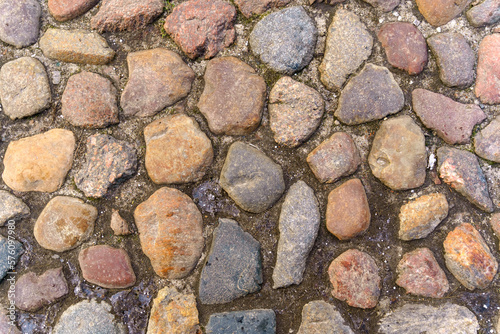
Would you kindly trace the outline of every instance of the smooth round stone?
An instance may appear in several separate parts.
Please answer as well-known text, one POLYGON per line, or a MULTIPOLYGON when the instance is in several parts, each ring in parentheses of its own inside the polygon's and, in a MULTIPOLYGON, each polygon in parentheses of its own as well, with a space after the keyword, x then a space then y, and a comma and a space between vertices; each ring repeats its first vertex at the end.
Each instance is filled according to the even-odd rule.
POLYGON ((73 19, 85 13, 96 5, 100 0, 48 0, 48 8, 50 13, 56 20, 61 21, 65 21, 73 19))
POLYGON ((38 40, 40 24, 41 10, 40 2, 36 0, 0 0, 0 40, 8 44, 10 44, 18 48, 26 47, 33 44, 38 40))
POLYGON ((429 23, 434 26, 439 26, 443 25, 447 23, 457 16, 470 4, 472 0, 416 0, 416 3, 420 12, 429 23))

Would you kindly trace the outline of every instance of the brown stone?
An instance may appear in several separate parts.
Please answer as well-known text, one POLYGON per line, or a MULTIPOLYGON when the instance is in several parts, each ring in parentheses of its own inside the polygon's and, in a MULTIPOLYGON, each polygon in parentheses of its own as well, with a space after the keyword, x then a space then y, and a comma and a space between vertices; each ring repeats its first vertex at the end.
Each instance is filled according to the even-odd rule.
POLYGON ((500 103, 500 34, 497 33, 484 37, 479 46, 476 84, 475 89, 475 94, 483 103, 492 104, 500 103))
POLYGON ((479 156, 485 159, 499 163, 500 163, 500 117, 495 117, 491 122, 474 137, 474 143, 475 153, 479 156))
POLYGON ((498 239, 499 238, 500 240, 500 213, 495 213, 491 215, 490 220, 490 225, 494 232, 498 239))
POLYGON ((457 16, 469 5, 472 0, 416 0, 416 3, 420 12, 429 23, 434 26, 439 26, 443 25, 447 23, 457 16))
POLYGON ((400 225, 399 234, 399 238, 403 240, 411 240, 424 238, 430 234, 436 227, 448 214, 448 203, 444 194, 438 193, 431 194, 422 196, 402 206, 399 215, 400 225))
POLYGON ((130 231, 128 223, 121 217, 118 211, 118 210, 113 209, 110 224, 111 229, 113 230, 114 234, 119 236, 122 235, 129 235, 133 233, 130 231))
POLYGON ((202 216, 195 204, 188 196, 176 189, 164 187, 156 191, 149 199, 137 206, 134 215, 135 221, 139 232, 142 250, 149 258, 156 273, 163 278, 174 279, 186 277, 196 265, 200 257, 204 245, 202 216))
POLYGON ((56 20, 61 21, 65 21, 70 20, 79 16, 85 13, 96 5, 100 0, 48 0, 48 8, 50 13, 56 20))
MULTIPOLYGON (((494 24, 500 20, 500 2, 497 0, 485 0, 480 3, 474 6, 470 9, 466 13, 468 20, 472 26, 476 27, 480 27, 485 25, 494 24)), ((478 2, 474 2, 475 4, 478 2)))
POLYGON ((235 0, 234 2, 238 7, 238 8, 245 17, 249 18, 254 15, 258 15, 262 14, 271 8, 275 8, 284 6, 288 4, 291 0, 235 0))

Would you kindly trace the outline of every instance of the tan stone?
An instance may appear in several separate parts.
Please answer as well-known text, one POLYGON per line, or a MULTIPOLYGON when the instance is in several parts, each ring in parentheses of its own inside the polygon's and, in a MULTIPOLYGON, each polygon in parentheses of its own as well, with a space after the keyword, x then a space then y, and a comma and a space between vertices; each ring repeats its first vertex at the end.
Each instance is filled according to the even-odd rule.
POLYGON ((130 231, 128 223, 122 218, 118 211, 118 210, 113 209, 110 224, 110 226, 114 232, 115 235, 128 235, 133 233, 130 231))
POLYGON ((457 16, 469 5, 472 0, 416 0, 416 3, 420 12, 429 23, 434 26, 439 26, 443 25, 447 23, 457 16))

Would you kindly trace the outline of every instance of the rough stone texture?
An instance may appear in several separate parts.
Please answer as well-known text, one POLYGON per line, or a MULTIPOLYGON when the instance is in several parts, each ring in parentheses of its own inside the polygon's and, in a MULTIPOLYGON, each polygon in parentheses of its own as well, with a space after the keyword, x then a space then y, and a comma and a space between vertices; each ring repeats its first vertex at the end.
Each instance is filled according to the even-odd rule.
POLYGON ((346 301, 349 306, 366 309, 376 307, 380 294, 380 277, 378 272, 378 268, 373 258, 368 254, 355 249, 349 249, 333 260, 328 269, 328 273, 333 287, 332 295, 339 300, 346 301))
POLYGON ((328 30, 325 52, 323 60, 319 67, 321 82, 330 90, 336 89, 340 90, 350 74, 355 72, 371 54, 373 45, 373 38, 357 15, 349 11, 342 9, 337 10, 328 30))
POLYGON ((498 32, 497 34, 487 35, 481 42, 479 46, 478 57, 477 74, 475 90, 476 95, 483 103, 492 104, 500 103, 500 35, 498 32))
POLYGON ((14 324, 14 327, 11 323, 10 315, 9 317, 4 307, 0 307, 0 333, 7 334, 22 334, 14 324))
POLYGON ((54 302, 58 299, 69 293, 68 286, 61 267, 53 269, 49 269, 39 276, 32 272, 30 272, 19 277, 15 285, 15 295, 14 300, 17 308, 26 311, 34 312, 42 307, 50 304, 54 302))
POLYGON ((102 134, 98 134, 87 137, 87 145, 86 160, 82 167, 75 175, 75 182, 77 187, 84 192, 85 196, 97 198, 104 196, 110 187, 114 184, 133 175, 137 169, 137 155, 133 146, 124 141, 117 140, 110 136, 102 134))
POLYGON ((485 159, 499 163, 500 163, 500 117, 495 117, 491 122, 474 137, 474 141, 475 153, 479 156, 485 159))
POLYGON ((427 42, 436 59, 439 71, 439 77, 444 84, 451 87, 468 87, 474 83, 474 68, 476 57, 474 52, 467 41, 464 36, 458 33, 453 33, 438 33, 428 38, 427 42))
POLYGON ((199 259, 204 245, 203 232, 203 223, 201 214, 196 206, 188 196, 176 189, 164 187, 158 190, 145 201, 138 205, 134 212, 134 217, 139 233, 142 250, 149 258, 156 273, 163 278, 174 279, 186 277, 195 266, 199 259))
POLYGON ((359 179, 351 179, 331 191, 328 196, 328 201, 326 213, 326 226, 329 231, 341 240, 348 240, 358 235, 367 230, 370 224, 371 216, 367 198, 363 185, 359 179))
POLYGON ((345 132, 336 132, 328 139, 323 142, 307 155, 307 162, 316 177, 320 182, 327 183, 332 183, 343 177, 354 173, 357 169, 361 162, 360 154, 354 142, 349 134, 345 132))
POLYGON ((44 248, 58 252, 66 251, 76 247, 88 238, 92 234, 97 216, 97 210, 94 206, 84 203, 81 199, 65 196, 58 196, 51 199, 40 214, 34 226, 34 235, 38 243, 44 248))
POLYGON ((500 213, 495 213, 491 215, 490 222, 491 227, 498 239, 499 237, 500 239, 500 213))
POLYGON ((22 57, 4 64, 0 70, 0 97, 4 113, 12 119, 27 117, 38 113, 46 109, 50 106, 51 98, 51 91, 46 71, 42 63, 35 58, 27 57, 22 57))
POLYGON ((268 10, 272 8, 281 7, 286 5, 292 0, 236 0, 234 1, 238 8, 245 17, 249 18, 254 15, 258 15, 262 14, 268 10))
POLYGON ((274 134, 274 139, 278 144, 289 147, 295 147, 306 141, 320 125, 324 110, 325 103, 321 95, 314 89, 287 76, 283 76, 277 81, 270 93, 268 107, 270 118, 270 127, 274 134))
POLYGON ((56 20, 61 21, 65 21, 73 19, 85 13, 96 5, 100 0, 48 0, 48 8, 50 13, 56 20))
POLYGON ((128 235, 132 234, 132 231, 130 231, 128 223, 121 217, 118 210, 113 209, 110 224, 110 226, 113 231, 115 235, 119 236, 124 235, 128 235))
POLYGON ((425 181, 427 160, 426 157, 425 138, 419 126, 407 115, 385 120, 381 125, 375 136, 368 159, 369 164, 373 175, 380 179, 385 185, 394 190, 402 190, 416 188, 422 185, 425 181))
POLYGON ((495 209, 489 195, 487 182, 476 156, 470 152, 453 148, 442 147, 437 150, 439 175, 444 182, 468 199, 472 203, 482 210, 490 213, 495 209))
POLYGON ((469 5, 472 0, 416 0, 416 3, 420 12, 429 23, 434 26, 439 26, 443 25, 447 23, 457 16, 469 5))
POLYGON ((250 145, 242 142, 235 142, 229 148, 221 173, 219 182, 222 187, 235 202, 238 206, 247 211, 254 213, 259 213, 268 209, 280 198, 284 191, 285 187, 282 168, 262 152, 250 145))
POLYGON ((132 52, 127 55, 127 59, 129 79, 122 93, 120 103, 124 113, 127 116, 133 116, 146 117, 154 115, 163 109, 174 104, 188 95, 191 90, 192 83, 195 78, 195 74, 191 68, 186 64, 178 54, 163 48, 156 48, 156 49, 132 52))
POLYGON ((57 60, 71 63, 101 65, 106 64, 114 58, 115 52, 110 48, 105 39, 96 33, 83 30, 65 30, 49 28, 45 33, 40 40, 39 45, 46 57, 57 60))
POLYGON ((147 334, 199 334, 201 331, 199 326, 198 311, 196 307, 196 297, 192 294, 181 294, 175 288, 165 287, 158 292, 158 296, 154 299, 149 320, 147 334))
POLYGON ((35 0, 0 0, 0 40, 8 44, 10 44, 18 48, 26 47, 35 43, 38 39, 40 26, 41 8, 39 1, 35 0))
POLYGON ((500 20, 500 2, 497 0, 485 0, 479 4, 474 6, 466 13, 468 20, 472 26, 476 27, 480 27, 486 25, 494 24, 500 20))
POLYGON ((437 262, 432 252, 427 248, 419 248, 404 255, 397 267, 398 278, 395 283, 404 288, 407 293, 425 297, 440 298, 449 290, 449 285, 445 274, 437 262))
POLYGON ((354 77, 347 83, 340 96, 338 107, 334 115, 342 122, 348 125, 355 125, 384 118, 388 115, 399 112, 404 107, 404 96, 402 90, 394 79, 393 75, 387 68, 370 64, 366 64, 364 68, 354 77))
POLYGON ((75 126, 90 128, 102 128, 119 122, 118 113, 117 96, 117 90, 109 80, 95 73, 84 71, 74 75, 69 78, 61 99, 61 112, 64 118, 70 123, 75 126))
POLYGON ((197 122, 192 118, 182 114, 175 114, 157 120, 149 124, 144 130, 144 134, 146 145, 145 165, 149 176, 156 184, 173 183, 184 183, 198 181, 203 177, 208 167, 211 166, 213 159, 213 151, 210 139, 201 131, 197 122))
POLYGON ((229 135, 243 135, 251 133, 259 126, 265 102, 266 94, 266 84, 263 78, 257 74, 254 69, 237 58, 233 57, 219 57, 208 62, 204 76, 205 86, 202 94, 198 103, 198 107, 207 120, 210 130, 214 133, 218 135, 224 134, 229 135))
POLYGON ((20 257, 24 252, 23 247, 21 243, 15 240, 9 239, 0 235, 0 283, 9 271, 15 271, 15 267, 20 257))
POLYGON ((299 71, 308 65, 312 60, 317 38, 317 29, 313 21, 301 6, 294 6, 270 14, 266 16, 255 25, 253 30, 250 35, 249 41, 252 51, 255 55, 259 56, 262 61, 275 71, 286 74, 290 74, 299 71))
POLYGON ((53 129, 44 133, 20 139, 9 143, 4 158, 4 170, 2 176, 4 182, 12 189, 16 191, 30 191, 53 192, 60 188, 64 181, 66 175, 71 167, 73 160, 73 154, 75 147, 75 139, 72 131, 61 129, 53 129))
POLYGON ((400 225, 399 234, 399 238, 406 241, 411 240, 425 238, 434 230, 439 223, 447 217, 449 206, 445 195, 440 193, 433 193, 431 194, 421 196, 413 200, 402 206, 399 215, 400 225))
POLYGON ((304 305, 302 312, 302 322, 298 331, 297 334, 324 334, 328 333, 343 334, 355 334, 346 323, 339 311, 332 305, 321 300, 312 301, 304 305))
POLYGON ((177 5, 174 9, 171 14, 167 16, 164 27, 166 31, 174 40, 186 54, 189 58, 193 59, 201 56, 208 60, 213 57, 220 51, 228 47, 234 42, 236 35, 234 24, 237 14, 236 10, 233 5, 226 1, 214 0, 190 0, 177 5))
POLYGON ((4 226, 9 220, 19 220, 28 217, 30 214, 30 208, 20 199, 8 192, 4 190, 0 190, 0 226, 4 226))
POLYGON ((299 284, 302 282, 308 256, 313 246, 317 236, 321 219, 319 209, 319 204, 312 189, 303 181, 298 181, 290 187, 282 206, 279 221, 279 229, 280 233, 277 252, 276 264, 273 271, 273 288, 278 288, 288 286, 292 284, 299 284))
POLYGON ((255 309, 253 310, 218 313, 212 314, 206 327, 206 334, 218 334, 222 333, 241 334, 276 334, 276 316, 273 310, 269 309, 255 309))
POLYGON ((423 71, 428 59, 427 48, 426 41, 419 29, 412 24, 407 22, 391 22, 383 25, 378 32, 377 36, 385 51, 389 63, 395 67, 406 71, 411 75, 418 74, 423 71))
POLYGON ((456 102, 446 96, 423 89, 415 89, 412 93, 412 101, 413 109, 424 125, 433 130, 447 143, 451 145, 469 143, 474 126, 482 122, 487 116, 478 105, 472 104, 464 104, 456 102))
POLYGON ((383 11, 384 12, 389 12, 396 8, 399 4, 401 0, 362 0, 368 3, 374 7, 383 11))
POLYGON ((133 0, 102 0, 99 12, 91 19, 91 28, 102 32, 106 31, 111 32, 116 32, 128 30, 133 30, 143 28, 148 24, 152 22, 163 13, 165 3, 160 0, 143 0, 139 1, 133 0))
POLYGON ((466 307, 448 303, 437 307, 421 304, 409 304, 409 303, 384 316, 380 322, 380 334, 408 334, 423 333, 444 334, 448 333, 463 334, 475 334, 479 332, 480 327, 475 315, 466 307))
POLYGON ((494 256, 490 251, 486 243, 478 231, 470 223, 462 223, 449 233, 444 241, 444 256, 448 270, 469 290, 473 290, 477 288, 482 289, 486 288, 491 282, 496 274, 498 268, 498 264, 494 256))

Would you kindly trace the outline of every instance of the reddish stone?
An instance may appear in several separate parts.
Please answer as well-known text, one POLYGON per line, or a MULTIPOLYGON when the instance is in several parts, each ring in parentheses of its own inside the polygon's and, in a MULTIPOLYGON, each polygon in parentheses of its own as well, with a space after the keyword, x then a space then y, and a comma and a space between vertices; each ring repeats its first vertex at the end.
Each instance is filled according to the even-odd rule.
POLYGON ((234 0, 235 3, 238 7, 241 12, 245 17, 249 18, 254 15, 258 15, 262 14, 271 8, 275 8, 284 6, 288 4, 291 0, 234 0))
POLYGON ((411 240, 424 238, 432 232, 436 227, 448 214, 448 203, 444 194, 437 193, 422 196, 402 206, 399 216, 400 223, 399 238, 403 240, 411 240))
POLYGON ((500 117, 496 117, 474 137, 474 143, 475 153, 479 156, 485 159, 499 163, 500 163, 500 117))
POLYGON ((447 23, 457 16, 469 5, 472 0, 416 0, 416 3, 420 12, 429 23, 434 26, 439 26, 443 25, 447 23))
POLYGON ((48 8, 50 13, 56 20, 61 21, 65 21, 70 20, 79 16, 85 13, 96 5, 100 0, 48 0, 48 8))
POLYGON ((492 104, 500 103, 500 34, 494 34, 484 37, 479 46, 478 57, 477 74, 475 90, 476 95, 483 103, 492 104))

